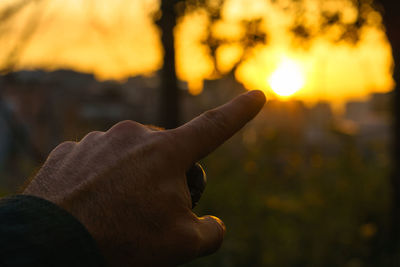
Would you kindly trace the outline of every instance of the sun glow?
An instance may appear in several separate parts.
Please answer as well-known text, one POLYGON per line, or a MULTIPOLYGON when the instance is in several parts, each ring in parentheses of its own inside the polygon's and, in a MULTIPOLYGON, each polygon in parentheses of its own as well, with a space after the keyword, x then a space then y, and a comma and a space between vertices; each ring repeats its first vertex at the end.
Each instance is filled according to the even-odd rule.
POLYGON ((292 60, 288 59, 284 59, 277 68, 271 75, 268 79, 268 82, 272 90, 278 95, 283 97, 287 97, 292 95, 298 91, 304 86, 305 82, 304 75, 299 65, 292 60))
MULTIPOLYGON (((303 47, 294 42, 292 28, 296 15, 286 10, 293 2, 288 0, 276 1, 254 0, 225 0, 220 22, 213 24, 208 13, 201 9, 195 12, 190 12, 180 19, 175 29, 176 65, 178 78, 186 82, 191 93, 200 94, 204 80, 220 78, 219 73, 223 75, 234 72, 235 79, 247 89, 259 89, 269 93, 273 90, 279 98, 295 97, 310 104, 320 101, 328 101, 338 107, 343 107, 347 101, 365 99, 372 93, 384 93, 394 89, 392 51, 383 27, 380 15, 375 12, 367 16, 373 26, 364 25, 360 32, 359 40, 356 44, 330 41, 342 35, 342 28, 338 25, 319 37, 314 38, 303 47), (246 49, 242 44, 246 30, 244 21, 252 21, 261 19, 259 28, 268 35, 268 42, 246 49), (214 56, 205 41, 210 34, 218 40, 224 40, 217 48, 214 56)), ((154 22, 154 18, 159 16, 160 0, 102 0, 90 1, 72 0, 68 1, 58 0, 44 1, 16 1, 30 3, 21 11, 0 24, 0 68, 5 68, 11 58, 16 70, 31 69, 69 69, 94 74, 100 80, 116 79, 123 81, 133 76, 156 74, 163 64, 163 51, 159 27, 154 22), (32 18, 37 17, 34 34, 24 41, 25 31, 32 29, 32 18)), ((304 14, 311 31, 319 32, 319 22, 325 18, 319 3, 329 3, 329 13, 343 10, 342 23, 352 23, 356 14, 350 0, 330 1, 306 0, 304 14)), ((0 13, 16 0, 0 0, 0 13)))

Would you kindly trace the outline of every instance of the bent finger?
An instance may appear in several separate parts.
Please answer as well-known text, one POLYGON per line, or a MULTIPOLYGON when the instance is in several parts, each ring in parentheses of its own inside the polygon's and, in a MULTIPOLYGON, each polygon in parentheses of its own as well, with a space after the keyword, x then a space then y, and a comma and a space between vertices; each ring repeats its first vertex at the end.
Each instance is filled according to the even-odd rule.
POLYGON ((198 229, 200 236, 200 241, 199 248, 197 256, 205 256, 213 253, 219 249, 222 244, 226 229, 225 225, 219 218, 212 216, 205 216, 199 218, 198 225, 198 229))

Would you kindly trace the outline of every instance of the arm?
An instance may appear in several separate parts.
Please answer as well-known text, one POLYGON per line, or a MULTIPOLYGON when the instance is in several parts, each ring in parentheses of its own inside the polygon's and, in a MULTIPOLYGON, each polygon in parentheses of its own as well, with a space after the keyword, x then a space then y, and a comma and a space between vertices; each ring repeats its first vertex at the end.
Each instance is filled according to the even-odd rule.
POLYGON ((68 213, 51 202, 36 197, 19 195, 2 199, 0 201, 0 266, 8 267, 31 266, 45 267, 55 266, 98 267, 104 265, 104 261, 99 251, 95 242, 83 225, 78 222, 75 218, 68 213))
POLYGON ((177 129, 162 131, 156 131, 141 124, 130 121, 121 122, 106 132, 91 132, 79 142, 66 142, 54 149, 35 178, 27 187, 23 194, 41 198, 58 206, 71 214, 81 222, 92 236, 109 266, 173 266, 216 251, 222 243, 225 227, 220 219, 212 216, 197 217, 191 210, 192 205, 185 175, 186 171, 196 162, 214 150, 241 128, 258 113, 266 100, 260 91, 253 91, 236 98, 223 106, 205 113, 177 129))

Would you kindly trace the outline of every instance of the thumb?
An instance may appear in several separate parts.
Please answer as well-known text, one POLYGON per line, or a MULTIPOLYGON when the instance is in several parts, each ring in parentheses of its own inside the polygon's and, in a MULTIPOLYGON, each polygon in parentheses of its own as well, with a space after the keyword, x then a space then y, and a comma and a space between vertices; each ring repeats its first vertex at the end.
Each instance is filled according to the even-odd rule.
POLYGON ((211 254, 218 250, 222 243, 225 234, 226 228, 223 222, 219 218, 212 216, 205 216, 199 218, 199 223, 198 230, 201 237, 201 242, 199 246, 198 256, 203 256, 211 254))

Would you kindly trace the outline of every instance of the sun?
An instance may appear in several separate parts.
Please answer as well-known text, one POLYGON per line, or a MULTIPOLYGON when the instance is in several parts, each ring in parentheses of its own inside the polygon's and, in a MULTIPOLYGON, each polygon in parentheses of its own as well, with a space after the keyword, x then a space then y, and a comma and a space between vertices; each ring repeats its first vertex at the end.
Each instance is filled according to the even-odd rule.
POLYGON ((268 79, 268 83, 273 91, 280 96, 285 97, 291 96, 303 87, 305 83, 305 79, 302 70, 298 64, 292 60, 288 59, 284 59, 277 68, 271 75, 268 79))

